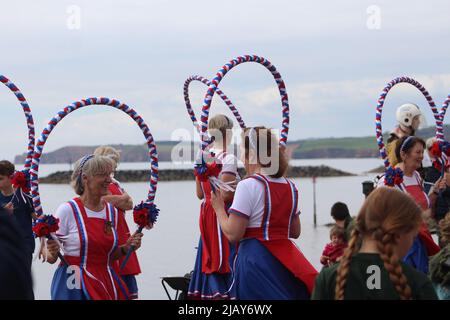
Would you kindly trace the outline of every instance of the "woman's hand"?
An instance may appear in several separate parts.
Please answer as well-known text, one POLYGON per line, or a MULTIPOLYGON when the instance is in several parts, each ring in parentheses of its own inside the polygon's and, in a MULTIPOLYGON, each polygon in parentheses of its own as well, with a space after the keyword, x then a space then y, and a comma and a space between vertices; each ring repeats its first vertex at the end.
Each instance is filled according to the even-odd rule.
POLYGON ((216 213, 217 212, 221 210, 224 210, 224 200, 220 190, 215 191, 217 192, 211 192, 211 203, 216 213))
POLYGON ((447 172, 446 174, 445 172, 444 177, 441 178, 434 184, 437 185, 437 190, 441 191, 442 190, 446 189, 447 186, 446 182, 446 178, 447 172))
POLYGON ((128 239, 126 244, 129 249, 132 245, 135 249, 135 250, 139 249, 141 245, 141 240, 143 235, 142 233, 138 233, 136 232, 128 239))
POLYGON ((59 243, 55 240, 47 240, 47 250, 49 254, 53 257, 56 257, 60 249, 60 247, 59 243))

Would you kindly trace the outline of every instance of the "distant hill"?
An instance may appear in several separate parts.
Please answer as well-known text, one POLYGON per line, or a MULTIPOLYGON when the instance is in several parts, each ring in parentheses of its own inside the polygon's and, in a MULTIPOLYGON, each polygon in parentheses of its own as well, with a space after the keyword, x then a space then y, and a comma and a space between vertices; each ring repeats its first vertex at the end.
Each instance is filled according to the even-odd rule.
MULTIPOLYGON (((288 151, 292 159, 334 158, 374 158, 378 157, 378 148, 376 142, 375 136, 361 137, 327 138, 308 139, 288 142, 288 151)), ((41 163, 73 163, 84 155, 92 153, 97 146, 67 146, 48 153, 44 153, 41 159, 41 163)), ((148 152, 146 144, 134 145, 117 144, 112 146, 117 149, 121 150, 121 162, 143 162, 148 161, 148 152)), ((159 161, 171 161, 171 157, 172 149, 181 143, 177 141, 158 141, 157 145, 159 161)), ((435 127, 428 127, 418 131, 417 135, 425 139, 435 135, 435 127)), ((15 163, 24 163, 26 154, 15 156, 15 163)), ((445 125, 444 132, 450 131, 450 125, 445 125)), ((191 150, 196 150, 196 144, 191 143, 191 150)), ((190 142, 184 142, 185 146, 189 146, 190 142)), ((385 139, 387 139, 388 133, 384 133, 385 139)))

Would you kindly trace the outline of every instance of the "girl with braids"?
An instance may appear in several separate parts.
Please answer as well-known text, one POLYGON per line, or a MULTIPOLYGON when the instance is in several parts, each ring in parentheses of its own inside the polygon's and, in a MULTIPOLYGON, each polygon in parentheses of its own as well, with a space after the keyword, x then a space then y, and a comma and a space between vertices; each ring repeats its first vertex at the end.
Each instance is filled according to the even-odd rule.
POLYGON ((114 162, 109 157, 88 155, 77 161, 72 176, 72 183, 75 193, 80 196, 60 205, 56 211, 55 215, 59 220, 59 230, 55 233, 58 240, 48 240, 44 254, 51 265, 57 261, 61 242, 65 260, 70 266, 61 263, 56 270, 53 279, 51 289, 51 300, 122 300, 129 299, 129 295, 126 285, 117 273, 114 261, 124 256, 131 247, 139 248, 141 244, 142 233, 136 233, 129 237, 126 243, 119 245, 117 233, 117 211, 112 204, 104 201, 103 197, 108 196, 108 188, 112 181, 111 177, 114 169, 114 162))
MULTIPOLYGON (((422 139, 412 136, 401 138, 398 142, 395 152, 398 159, 398 163, 396 167, 399 167, 403 172, 403 183, 394 187, 409 194, 424 212, 424 218, 427 219, 432 215, 432 211, 440 190, 445 188, 445 179, 439 179, 430 190, 428 194, 424 191, 423 181, 417 170, 421 167, 425 147, 425 143, 422 139)), ((428 268, 429 256, 432 256, 438 252, 440 248, 434 241, 428 229, 426 222, 422 221, 419 231, 418 237, 414 240, 413 245, 404 259, 406 263, 427 274, 428 268)), ((384 184, 384 176, 378 183, 379 186, 384 184)))
MULTIPOLYGON (((235 250, 234 246, 231 246, 228 240, 223 234, 217 221, 210 199, 211 190, 210 181, 200 181, 197 177, 196 182, 196 189, 197 197, 202 201, 199 222, 201 238, 200 237, 194 269, 189 286, 188 295, 188 299, 200 299, 204 300, 219 299, 231 299, 235 298, 234 293, 230 293, 228 290, 231 284, 231 266, 235 250)), ((233 122, 226 116, 222 114, 217 114, 208 121, 208 133, 213 139, 213 151, 215 160, 221 164, 221 171, 218 177, 222 182, 234 187, 240 179, 237 168, 237 160, 235 156, 227 151, 232 139, 232 134, 233 122)), ((234 193, 231 191, 224 191, 224 199, 227 209, 231 203, 234 193)))
POLYGON ((285 178, 288 162, 276 136, 270 130, 263 127, 246 128, 243 133, 241 148, 241 154, 248 177, 237 184, 233 202, 227 214, 223 199, 224 195, 220 192, 211 193, 211 201, 223 232, 230 241, 240 243, 235 263, 233 285, 232 289, 236 289, 236 298, 242 300, 289 299, 309 299, 317 272, 314 268, 290 239, 300 237, 300 223, 298 205, 298 191, 293 182, 285 178))
POLYGON ((428 277, 400 260, 406 254, 414 239, 422 222, 422 210, 409 196, 400 191, 384 187, 377 187, 368 197, 361 208, 356 220, 348 246, 340 262, 332 267, 323 269, 317 278, 312 298, 316 300, 326 300, 375 299, 379 300, 410 299, 437 299, 436 294, 428 277))

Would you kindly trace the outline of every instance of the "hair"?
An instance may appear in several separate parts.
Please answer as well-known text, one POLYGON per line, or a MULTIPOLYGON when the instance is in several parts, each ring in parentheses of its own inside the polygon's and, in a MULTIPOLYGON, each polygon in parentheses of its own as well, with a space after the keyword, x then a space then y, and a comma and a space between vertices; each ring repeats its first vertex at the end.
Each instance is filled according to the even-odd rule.
POLYGON ((231 140, 232 136, 229 131, 233 128, 233 121, 229 119, 226 115, 221 114, 217 114, 211 118, 208 122, 208 129, 210 133, 214 138, 215 141, 221 142, 225 141, 228 144, 231 140))
POLYGON ((400 138, 397 143, 395 150, 395 154, 398 162, 399 163, 403 162, 403 159, 401 157, 401 152, 409 153, 417 144, 421 144, 425 150, 426 144, 424 140, 418 137, 414 136, 406 136, 401 138, 400 138))
POLYGON ((275 134, 273 134, 271 130, 260 125, 259 127, 245 128, 242 134, 244 143, 245 155, 245 160, 249 163, 252 159, 263 168, 272 168, 272 165, 277 165, 275 173, 269 175, 270 177, 277 178, 285 176, 289 164, 286 156, 284 147, 281 147, 275 134), (250 135, 253 131, 256 137, 255 142, 250 135), (253 153, 251 158, 250 151, 254 152, 253 153), (264 159, 264 157, 268 157, 268 159, 264 159))
POLYGON ((330 231, 330 241, 332 236, 335 236, 339 238, 344 239, 345 237, 345 230, 343 228, 336 225, 332 227, 330 231))
POLYGON ((1 160, 3 161, 0 161, 0 175, 5 176, 10 176, 15 173, 15 168, 14 164, 9 161, 5 160, 1 160))
POLYGON ((450 212, 446 214, 444 218, 439 221, 439 227, 442 239, 442 241, 445 245, 450 244, 450 212))
POLYGON ((431 137, 427 139, 426 142, 426 149, 429 150, 431 149, 433 145, 436 141, 436 137, 431 137))
POLYGON ((335 300, 344 300, 344 292, 352 256, 359 250, 358 245, 365 236, 371 236, 377 243, 379 254, 393 284, 401 299, 407 300, 411 299, 412 293, 399 261, 399 257, 395 254, 394 249, 396 245, 395 236, 400 234, 404 234, 418 229, 422 219, 421 215, 422 211, 410 196, 396 189, 384 187, 378 187, 369 195, 361 208, 357 218, 347 247, 337 270, 335 293, 335 300))
POLYGON ((94 154, 96 156, 106 156, 110 158, 115 162, 115 166, 117 166, 119 164, 120 160, 120 153, 121 151, 114 148, 110 146, 99 146, 99 147, 95 149, 94 154))
POLYGON ((346 218, 350 216, 349 210, 346 204, 341 202, 336 202, 331 208, 331 215, 333 218, 334 219, 338 221, 342 221, 346 219, 346 218))
POLYGON ((114 160, 107 156, 93 156, 93 157, 85 161, 85 157, 81 158, 75 163, 74 170, 71 177, 71 185, 77 195, 82 195, 84 191, 84 187, 82 177, 84 175, 90 177, 101 174, 105 174, 113 171, 115 165, 114 160))

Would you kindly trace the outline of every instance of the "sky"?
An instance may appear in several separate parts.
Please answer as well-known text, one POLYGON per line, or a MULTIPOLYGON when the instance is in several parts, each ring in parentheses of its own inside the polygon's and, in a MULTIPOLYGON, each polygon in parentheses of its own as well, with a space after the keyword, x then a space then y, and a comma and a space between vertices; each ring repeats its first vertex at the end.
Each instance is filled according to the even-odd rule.
MULTIPOLYGON (((67 105, 82 98, 103 96, 117 99, 132 107, 143 117, 156 141, 190 137, 197 138, 185 108, 182 89, 185 79, 191 75, 200 75, 211 79, 226 62, 240 55, 253 54, 265 57, 275 65, 285 81, 290 103, 290 125, 289 140, 324 137, 365 136, 375 135, 374 117, 377 99, 385 84, 395 77, 406 75, 414 78, 428 89, 439 106, 450 92, 450 18, 450 2, 434 0, 426 1, 294 1, 290 0, 272 1, 196 1, 166 0, 88 1, 4 1, 0 8, 0 58, 0 73, 11 79, 21 90, 30 104, 34 116, 37 138, 52 116, 67 105)), ((137 125, 124 113, 109 107, 94 106, 77 110, 60 122, 48 139, 44 153, 67 145, 130 144, 144 143, 145 139, 137 125)), ((275 81, 262 65, 247 63, 236 67, 226 75, 220 86, 238 108, 247 125, 263 125, 279 129, 281 125, 281 104, 275 81)), ((12 160, 15 155, 26 151, 27 133, 25 117, 12 92, 0 85, 0 158, 12 160)), ((432 114, 422 95, 411 85, 397 85, 389 94, 384 107, 383 128, 387 130, 395 125, 395 108, 404 102, 416 102, 424 111, 428 125, 434 125, 432 114)), ((199 115, 207 87, 201 83, 192 83, 190 87, 192 105, 199 115)), ((230 113, 220 99, 215 96, 210 113, 230 113)))

